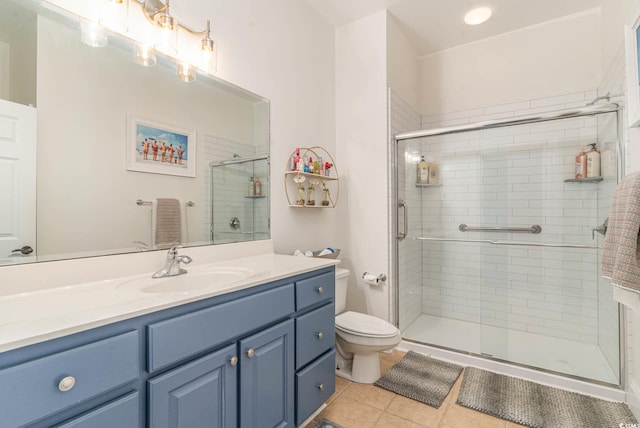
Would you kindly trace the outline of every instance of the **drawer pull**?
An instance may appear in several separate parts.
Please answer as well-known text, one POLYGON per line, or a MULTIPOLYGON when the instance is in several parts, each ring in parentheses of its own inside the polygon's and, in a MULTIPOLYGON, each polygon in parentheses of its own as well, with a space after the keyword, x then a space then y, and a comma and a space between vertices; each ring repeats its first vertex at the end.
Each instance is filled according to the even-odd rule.
POLYGON ((323 287, 319 286, 321 287, 317 287, 316 290, 318 294, 323 294, 324 290, 323 287))
POLYGON ((237 356, 233 356, 229 361, 229 364, 232 366, 236 366, 238 362, 238 358, 237 356))
POLYGON ((253 348, 250 348, 247 352, 248 359, 249 358, 253 358, 255 354, 255 352, 253 348))
POLYGON ((324 384, 321 383, 317 385, 317 388, 321 391, 325 390, 324 389, 324 384))
POLYGON ((319 340, 323 339, 323 335, 324 336, 322 332, 316 332, 315 335, 319 340))
POLYGON ((74 386, 76 381, 74 377, 72 376, 67 376, 60 380, 60 381, 58 385, 58 389, 62 392, 65 392, 71 390, 74 386))

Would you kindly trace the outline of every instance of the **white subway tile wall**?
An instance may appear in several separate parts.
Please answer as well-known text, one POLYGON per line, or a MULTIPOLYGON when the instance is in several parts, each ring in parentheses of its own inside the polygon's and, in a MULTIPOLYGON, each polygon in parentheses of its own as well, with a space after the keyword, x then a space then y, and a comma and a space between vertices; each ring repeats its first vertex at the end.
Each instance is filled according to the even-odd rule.
MULTIPOLYGON (((599 183, 564 183, 565 179, 574 178, 575 157, 586 144, 598 142, 598 119, 588 117, 424 138, 420 152, 440 166, 443 187, 422 188, 423 236, 486 240, 539 242, 565 244, 598 245, 591 237, 591 229, 599 223, 599 183), (543 228, 540 235, 497 232, 459 232, 459 224, 474 226, 528 227, 536 223, 543 228)), ((598 344, 598 259, 597 250, 499 246, 471 243, 426 241, 423 254, 423 313, 553 336, 594 344, 598 344)), ((455 122, 461 124, 544 111, 560 110, 576 104, 583 105, 596 96, 596 90, 421 118, 423 128, 434 128, 455 122)), ((605 172, 615 177, 616 171, 605 172)))
MULTIPOLYGON (((208 164, 202 164, 198 173, 212 178, 208 180, 202 180, 201 197, 204 203, 199 209, 204 210, 203 217, 204 221, 200 225, 200 233, 217 243, 226 243, 257 239, 268 239, 269 213, 268 196, 268 165, 266 161, 258 161, 210 168, 208 164), (249 198, 249 182, 252 177, 260 180, 263 184, 262 191, 264 198, 249 198), (235 216, 240 220, 240 228, 235 230, 231 228, 230 223, 235 216), (210 209, 214 200, 215 208, 210 209), (210 237, 213 231, 213 238, 210 237)), ((233 158, 234 154, 243 157, 254 156, 258 153, 266 153, 266 149, 207 135, 202 140, 204 158, 212 160, 216 162, 233 158)))

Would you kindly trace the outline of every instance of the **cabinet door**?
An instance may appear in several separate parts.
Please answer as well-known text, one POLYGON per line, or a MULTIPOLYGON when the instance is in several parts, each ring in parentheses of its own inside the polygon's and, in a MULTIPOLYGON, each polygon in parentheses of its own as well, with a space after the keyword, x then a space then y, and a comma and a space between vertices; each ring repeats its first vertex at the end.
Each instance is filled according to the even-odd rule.
POLYGON ((236 345, 230 345, 223 349, 194 361, 148 381, 149 387, 149 426, 156 428, 184 428, 215 427, 228 428, 237 426, 237 366, 236 345))
POLYGON ((240 383, 240 426, 244 428, 250 428, 294 427, 294 327, 293 320, 288 320, 240 341, 241 360, 240 383))
POLYGON ((74 419, 55 427, 57 428, 111 428, 115 427, 122 428, 135 428, 139 427, 140 400, 138 391, 111 402, 74 419))

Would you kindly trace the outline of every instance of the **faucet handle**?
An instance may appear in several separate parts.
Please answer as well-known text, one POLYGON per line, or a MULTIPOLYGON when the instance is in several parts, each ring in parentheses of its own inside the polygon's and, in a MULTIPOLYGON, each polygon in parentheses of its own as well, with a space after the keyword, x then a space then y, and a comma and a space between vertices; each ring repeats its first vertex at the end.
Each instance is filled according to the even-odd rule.
POLYGON ((186 264, 188 264, 192 262, 193 261, 192 258, 186 255, 179 255, 178 258, 179 262, 186 264))
POLYGON ((168 253, 168 254, 172 256, 176 256, 178 254, 178 250, 184 248, 184 247, 185 246, 177 244, 179 245, 173 245, 169 248, 168 253))

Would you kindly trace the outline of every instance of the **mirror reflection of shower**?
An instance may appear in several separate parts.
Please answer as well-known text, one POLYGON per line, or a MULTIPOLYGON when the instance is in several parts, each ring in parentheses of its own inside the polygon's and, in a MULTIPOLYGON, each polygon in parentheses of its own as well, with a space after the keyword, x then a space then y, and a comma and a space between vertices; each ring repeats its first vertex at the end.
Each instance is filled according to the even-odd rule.
POLYGON ((212 242, 217 244, 269 239, 270 235, 269 228, 270 224, 269 217, 269 157, 265 155, 244 155, 234 151, 231 156, 221 161, 209 162, 211 181, 211 210, 210 233, 212 242))

